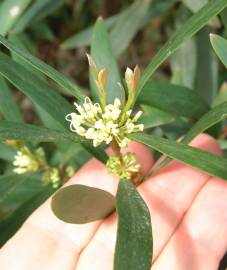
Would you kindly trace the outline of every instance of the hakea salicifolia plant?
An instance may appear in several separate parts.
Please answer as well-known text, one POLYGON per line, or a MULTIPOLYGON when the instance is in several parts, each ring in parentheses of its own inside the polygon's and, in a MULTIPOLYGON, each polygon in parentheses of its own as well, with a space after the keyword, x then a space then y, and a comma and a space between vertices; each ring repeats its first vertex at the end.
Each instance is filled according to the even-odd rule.
MULTIPOLYGON (((85 97, 83 105, 81 105, 74 103, 78 113, 73 112, 66 115, 66 120, 70 122, 70 127, 71 131, 76 133, 81 136, 93 141, 93 146, 96 147, 103 143, 110 145, 114 152, 114 156, 111 156, 107 162, 107 171, 125 179, 131 179, 133 175, 140 171, 140 164, 137 163, 135 155, 132 153, 127 153, 123 155, 121 152, 121 148, 126 147, 130 141, 127 137, 128 134, 135 132, 143 131, 145 125, 136 123, 143 111, 138 111, 134 116, 132 113, 132 108, 135 100, 136 90, 140 76, 140 71, 137 65, 134 70, 134 71, 129 68, 126 69, 125 76, 125 80, 128 90, 128 98, 126 104, 121 103, 120 99, 116 98, 112 104, 107 104, 106 93, 106 87, 108 72, 106 68, 99 70, 91 56, 87 55, 91 72, 92 75, 99 91, 99 95, 100 103, 93 103, 89 97, 85 97)), ((122 91, 126 92, 119 81, 118 86, 122 91)))
POLYGON ((43 147, 38 147, 35 151, 31 151, 28 146, 15 143, 16 149, 17 147, 17 152, 14 158, 13 164, 14 166, 13 172, 17 174, 22 174, 30 172, 42 172, 42 181, 44 185, 52 185, 53 188, 57 188, 61 186, 66 180, 74 174, 74 170, 71 166, 67 166, 62 169, 55 168, 48 165, 45 153, 43 147))

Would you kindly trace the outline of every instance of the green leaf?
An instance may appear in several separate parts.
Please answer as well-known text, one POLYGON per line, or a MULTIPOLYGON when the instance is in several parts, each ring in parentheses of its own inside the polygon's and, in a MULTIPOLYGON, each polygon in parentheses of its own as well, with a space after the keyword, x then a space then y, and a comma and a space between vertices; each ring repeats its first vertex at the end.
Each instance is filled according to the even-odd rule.
POLYGON ((209 20, 223 10, 227 5, 227 0, 212 0, 202 8, 188 20, 183 24, 167 42, 159 51, 152 60, 143 73, 137 93, 139 95, 144 86, 151 76, 156 70, 168 57, 174 53, 185 40, 193 36, 197 32, 205 25, 206 25, 209 20))
POLYGON ((227 69, 227 40, 220 36, 215 34, 210 34, 210 40, 214 50, 221 61, 225 66, 227 69))
POLYGON ((83 185, 72 185, 62 188, 56 192, 52 198, 51 205, 53 211, 56 216, 60 219, 67 223, 80 224, 88 223, 97 220, 102 219, 109 215, 114 209, 114 205, 115 201, 113 195, 106 191, 96 188, 90 187, 83 185))
POLYGON ((81 88, 76 85, 62 74, 41 60, 35 57, 28 52, 14 45, 13 43, 6 39, 2 36, 0 36, 0 43, 1 43, 11 51, 16 54, 27 62, 27 63, 46 75, 47 76, 53 80, 69 93, 70 93, 76 97, 80 100, 83 100, 84 96, 83 92, 82 92, 81 88))
POLYGON ((78 169, 88 161, 91 157, 91 155, 86 151, 84 151, 84 149, 80 144, 76 143, 72 143, 66 142, 61 142, 61 144, 58 144, 58 148, 53 154, 49 163, 54 165, 56 164, 61 168, 67 165, 72 165, 76 170, 78 169))
MULTIPOLYGON (((16 156, 16 149, 13 148, 8 145, 0 143, 0 159, 6 160, 9 161, 13 161, 14 159, 15 154, 16 156)), ((1 133, 1 130, 0 132, 1 133)), ((1 138, 1 135, 0 136, 1 138)))
POLYGON ((43 186, 41 181, 40 179, 40 175, 36 173, 30 174, 32 173, 25 173, 27 174, 13 175, 8 175, 0 176, 0 203, 1 219, 5 218, 27 200, 31 198, 36 194, 43 190, 43 186))
POLYGON ((196 90, 203 98, 210 105, 217 94, 218 86, 218 62, 209 40, 209 34, 211 30, 211 28, 210 27, 206 27, 198 33, 197 40, 197 56, 198 60, 197 64, 196 85, 196 90))
MULTIPOLYGON (((182 140, 181 143, 187 144, 191 142, 196 136, 214 125, 223 120, 227 117, 227 102, 225 102, 221 104, 216 106, 201 117, 186 134, 182 140)), ((171 159, 167 158, 162 161, 158 166, 154 168, 153 173, 157 172, 158 171, 165 166, 170 163, 171 159)))
POLYGON ((43 0, 41 1, 37 1, 33 3, 23 15, 24 16, 21 16, 17 22, 17 23, 13 29, 13 32, 17 33, 20 32, 24 31, 29 25, 34 23, 34 21, 36 22, 38 18, 42 17, 43 19, 44 15, 43 12, 46 15, 47 10, 52 12, 57 8, 64 4, 64 0, 43 0), (51 6, 51 10, 50 8, 51 6))
MULTIPOLYGON (((117 65, 113 52, 110 41, 104 21, 100 17, 96 23, 92 37, 91 48, 91 54, 96 64, 99 69, 103 68, 107 68, 109 73, 106 89, 107 95, 107 103, 113 103, 115 98, 119 98, 124 103, 124 93, 121 92, 117 85, 121 80, 117 65)), ((90 75, 90 79, 93 97, 97 100, 98 98, 98 90, 96 85, 93 79, 90 75)))
POLYGON ((217 123, 223 120, 227 117, 227 102, 221 103, 223 104, 218 105, 209 111, 205 114, 203 116, 200 120, 196 122, 196 123, 188 132, 185 136, 182 141, 183 142, 187 144, 188 143, 199 134, 211 127, 217 123))
MULTIPOLYGON (((189 10, 194 13, 198 12, 200 8, 201 9, 204 6, 210 1, 208 0, 182 0, 182 1, 189 10)), ((215 28, 220 28, 221 26, 220 22, 218 18, 219 17, 215 17, 213 18, 207 23, 211 26, 215 28)))
POLYGON ((184 43, 182 45, 172 56, 171 59, 171 70, 173 74, 172 78, 171 83, 176 84, 178 84, 186 87, 193 88, 195 79, 197 62, 196 49, 196 42, 195 38, 191 38, 184 43))
POLYGON ((226 31, 227 27, 227 8, 225 9, 220 13, 220 17, 222 22, 225 29, 226 31))
MULTIPOLYGON (((66 50, 69 49, 79 48, 81 47, 90 45, 91 41, 92 34, 94 30, 94 26, 91 26, 83 30, 78 33, 77 33, 66 40, 61 44, 61 48, 66 50)), ((109 30, 118 19, 119 18, 119 14, 117 15, 115 15, 106 19, 105 20, 105 24, 107 29, 109 30)))
POLYGON ((18 123, 5 121, 0 121, 0 141, 9 140, 25 140, 35 142, 43 142, 60 141, 64 141, 68 140, 76 142, 81 142, 82 140, 79 136, 71 132, 66 130, 66 131, 53 130, 45 127, 37 126, 29 124, 18 123))
POLYGON ((219 177, 227 180, 227 159, 217 156, 211 153, 206 152, 196 148, 177 142, 157 137, 151 135, 139 134, 130 134, 129 138, 140 142, 170 157, 170 158, 178 160, 186 164, 196 168, 210 175, 219 177))
POLYGON ((32 1, 30 0, 6 0, 1 4, 0 9, 0 34, 2 35, 6 35, 21 15, 22 13, 30 3, 32 1))
POLYGON ((58 121, 64 128, 68 127, 68 124, 65 119, 65 116, 73 110, 73 106, 72 106, 61 96, 48 85, 48 84, 32 73, 29 73, 29 70, 25 68, 11 59, 11 58, 4 54, 0 52, 0 73, 16 87, 24 93, 28 98, 32 100, 33 103, 37 104, 45 110, 50 116, 58 121))
POLYGON ((57 120, 52 118, 43 108, 36 104, 34 104, 34 109, 36 113, 38 118, 39 118, 41 122, 44 126, 54 130, 61 130, 62 132, 62 126, 57 120))
POLYGON ((119 56, 127 47, 143 23, 144 19, 144 17, 148 14, 149 10, 149 7, 151 0, 137 0, 123 13, 121 15, 111 30, 111 34, 110 35, 112 42, 113 49, 116 56, 119 56), (133 18, 133 21, 132 19, 128 18, 133 18))
POLYGON ((196 12, 200 9, 209 2, 207 1, 209 0, 182 0, 182 1, 192 12, 196 12))
POLYGON ((142 105, 143 113, 141 117, 139 118, 138 123, 144 124, 145 129, 147 128, 151 128, 155 127, 169 123, 173 122, 175 119, 172 114, 167 113, 154 107, 146 106, 148 105, 142 105))
POLYGON ((138 98, 138 104, 145 104, 154 107, 158 109, 176 116, 194 117, 197 118, 201 117, 204 113, 208 111, 209 107, 195 92, 185 87, 172 84, 162 81, 153 81, 146 83, 143 89, 138 98))
POLYGON ((5 80, 1 75, 0 78, 0 113, 1 111, 3 115, 6 120, 17 122, 23 122, 23 120, 16 102, 12 93, 7 84, 5 80))
POLYGON ((221 86, 217 96, 215 98, 212 103, 213 108, 214 107, 227 101, 227 82, 224 82, 221 86))
POLYGON ((116 207, 118 218, 118 223, 117 240, 115 250, 114 266, 114 270, 150 270, 152 261, 153 247, 152 231, 151 224, 151 220, 149 210, 142 198, 136 189, 131 183, 130 181, 122 179, 124 180, 120 180, 116 197, 116 207))
MULTIPOLYGON (((36 52, 37 54, 37 49, 34 44, 26 33, 22 33, 20 34, 9 34, 8 36, 8 40, 11 42, 16 46, 29 53, 35 54, 36 52)), ((27 62, 22 58, 20 57, 15 53, 11 51, 11 56, 13 60, 26 68, 36 76, 45 81, 46 81, 46 77, 41 73, 36 71, 38 70, 32 66, 29 66, 27 62)))
POLYGON ((53 12, 58 8, 63 5, 66 4, 65 0, 49 0, 49 1, 46 5, 46 7, 45 5, 41 11, 40 9, 40 13, 38 17, 37 16, 37 21, 44 21, 44 17, 45 18, 49 15, 50 15, 54 16, 53 12))

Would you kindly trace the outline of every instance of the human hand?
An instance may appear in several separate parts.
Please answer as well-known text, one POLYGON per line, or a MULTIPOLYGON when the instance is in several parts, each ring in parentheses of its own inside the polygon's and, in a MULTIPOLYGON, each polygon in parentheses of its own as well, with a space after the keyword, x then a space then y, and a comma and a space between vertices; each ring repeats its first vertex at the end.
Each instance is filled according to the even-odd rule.
MULTIPOLYGON (((209 176, 201 172, 176 161, 174 161, 147 181, 140 185, 138 189, 150 209, 153 229, 154 247, 154 263, 152 269, 157 270, 171 269, 176 270, 216 270, 221 259, 227 248, 227 183, 214 177, 209 176)), ((97 221, 83 225, 66 224, 55 217, 50 208, 50 200, 48 200, 31 215, 14 237, 9 240, 0 252, 0 268, 6 270, 89 270, 109 270, 113 268, 113 258, 117 226, 115 213, 104 220, 97 221)), ((92 159, 86 164, 81 169, 67 184, 82 184, 100 188, 115 194, 117 189, 118 180, 107 173, 104 166, 96 160, 92 159)), ((147 174, 153 162, 151 154, 143 145, 133 142, 129 147, 131 151, 135 152, 139 161, 142 165, 142 173, 147 174)), ((217 142, 207 135, 202 134, 193 141, 192 145, 215 154, 222 155, 217 142)))

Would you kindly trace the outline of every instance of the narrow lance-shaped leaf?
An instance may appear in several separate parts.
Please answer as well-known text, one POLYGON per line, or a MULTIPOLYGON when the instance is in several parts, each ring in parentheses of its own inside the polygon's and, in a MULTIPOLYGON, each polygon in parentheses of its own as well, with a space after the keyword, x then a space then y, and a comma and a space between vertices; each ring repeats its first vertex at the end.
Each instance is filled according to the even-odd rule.
POLYGON ((218 92, 218 94, 215 98, 212 103, 213 108, 214 107, 221 104, 225 102, 227 102, 227 82, 224 82, 221 86, 218 92))
MULTIPOLYGON (((227 102, 225 102, 219 105, 218 105, 209 111, 205 114, 204 114, 202 118, 196 122, 196 123, 187 133, 182 140, 181 143, 187 144, 191 142, 196 136, 214 125, 219 122, 223 120, 227 117, 227 102)), ((171 160, 170 158, 166 158, 156 167, 154 168, 153 173, 157 172, 158 171, 165 166, 169 164, 171 160)))
POLYGON ((162 81, 153 81, 146 83, 143 89, 138 98, 137 104, 145 104, 156 108, 163 111, 174 115, 180 117, 178 116, 192 117, 197 119, 209 110, 209 107, 199 95, 195 91, 191 91, 189 88, 177 85, 162 81))
POLYGON ((115 201, 114 196, 108 192, 100 189, 83 185, 71 185, 62 188, 56 192, 52 198, 51 207, 55 215, 60 219, 67 223, 80 224, 88 223, 97 220, 102 219, 109 215, 114 209, 114 205, 115 201))
POLYGON ((219 177, 227 180, 227 159, 218 156, 184 144, 157 137, 151 135, 139 134, 130 134, 129 138, 140 142, 172 158, 180 161, 191 166, 201 170, 210 175, 219 177))
POLYGON ((191 37, 203 27, 212 17, 216 15, 224 9, 227 5, 227 0, 211 0, 202 8, 187 21, 183 24, 167 42, 159 51, 147 67, 144 72, 142 76, 138 91, 138 96, 145 84, 156 70, 169 56, 173 54, 182 43, 187 39, 191 37))
POLYGON ((64 0, 44 0, 40 1, 37 1, 33 3, 19 19, 17 22, 17 23, 13 29, 13 32, 16 33, 24 31, 25 28, 30 25, 31 21, 33 24, 35 20, 36 22, 38 18, 41 17, 43 18, 45 12, 46 14, 47 10, 49 10, 53 12, 55 9, 64 4, 64 0))
POLYGON ((150 270, 152 261, 153 247, 151 220, 149 210, 142 198, 136 189, 129 180, 120 180, 116 197, 116 207, 118 218, 118 223, 117 240, 115 250, 114 266, 114 270, 150 270))
POLYGON ((218 62, 209 40, 210 27, 207 26, 198 33, 197 38, 197 68, 195 84, 195 89, 203 98, 210 105, 217 94, 218 86, 218 62))
POLYGON ((219 58, 225 66, 226 68, 227 66, 227 40, 220 36, 215 34, 210 34, 210 40, 212 45, 214 49, 214 50, 219 58))
MULTIPOLYGON (((61 48, 66 50, 68 49, 72 49, 85 46, 89 46, 91 42, 91 40, 92 34, 94 30, 94 26, 91 26, 87 28, 72 36, 66 40, 61 44, 61 48)), ((121 14, 118 14, 105 19, 106 28, 109 30, 118 19, 121 14)))
POLYGON ((38 104, 64 127, 68 126, 65 120, 65 115, 73 110, 73 106, 70 105, 64 98, 51 88, 48 84, 32 73, 29 73, 29 70, 14 61, 6 55, 0 52, 0 73, 16 87, 20 90, 30 99, 36 104, 38 104))
MULTIPOLYGON (((19 48, 20 48, 26 52, 34 54, 37 52, 37 48, 35 48, 34 44, 26 33, 20 34, 21 35, 15 34, 9 34, 8 36, 8 40, 13 43, 13 44, 19 48)), ((29 69, 29 72, 31 72, 36 76, 37 76, 45 81, 46 81, 46 77, 41 73, 37 71, 37 69, 32 66, 28 65, 27 61, 26 61, 22 58, 17 55, 19 54, 17 54, 12 51, 10 51, 12 59, 16 62, 28 69, 29 69)))
POLYGON ((151 1, 152 0, 137 0, 123 13, 121 15, 116 23, 111 30, 110 37, 111 37, 113 49, 116 56, 118 56, 126 49, 128 45, 143 23, 144 19, 144 18, 149 12, 149 5, 151 1), (133 17, 133 20, 128 19, 133 17))
POLYGON ((22 116, 20 112, 17 104, 12 93, 7 84, 5 80, 1 75, 0 77, 0 113, 1 111, 3 115, 6 120, 18 122, 23 122, 22 116))
POLYGON ((29 124, 18 123, 5 121, 0 121, 0 141, 9 140, 23 140, 35 142, 43 142, 60 141, 64 141, 68 140, 76 142, 80 142, 82 141, 79 136, 75 135, 68 131, 61 130, 61 131, 57 130, 53 130, 48 128, 29 124))
MULTIPOLYGON (((116 61, 113 52, 112 46, 110 42, 109 36, 106 28, 105 23, 102 18, 99 18, 96 23, 92 37, 91 48, 91 54, 99 70, 100 69, 107 68, 109 74, 107 80, 106 90, 107 96, 107 102, 112 104, 115 98, 119 98, 124 103, 124 93, 121 92, 117 85, 118 82, 120 82, 120 76, 116 61)), ((93 97, 97 100, 98 98, 98 89, 91 75, 90 77, 91 87, 93 97)))
POLYGON ((141 117, 139 118, 138 123, 144 124, 144 127, 145 129, 155 127, 169 123, 173 122, 175 119, 173 115, 165 112, 154 107, 149 106, 145 105, 142 105, 143 113, 141 117))
MULTIPOLYGON (((170 63, 172 74, 171 83, 173 83, 187 87, 192 88, 194 88, 194 84, 196 72, 197 62, 196 39, 193 37, 188 40, 182 44, 182 46, 172 55, 170 59, 170 63)), ((184 15, 181 16, 184 17, 184 15)), ((180 19, 183 20, 183 18, 180 19)))
POLYGON ((196 12, 200 9, 205 5, 207 4, 208 0, 182 0, 182 1, 192 12, 196 12))
POLYGON ((13 175, 8 175, 0 176, 0 207, 1 209, 5 207, 7 209, 7 213, 5 213, 5 215, 21 205, 23 202, 32 197, 37 193, 44 189, 41 181, 40 180, 40 174, 38 173, 25 173, 27 174, 13 175))
POLYGON ((67 78, 62 74, 41 60, 32 55, 24 50, 14 45, 13 43, 6 39, 2 36, 0 36, 0 43, 1 43, 11 51, 16 54, 20 57, 22 58, 29 64, 52 79, 53 80, 67 91, 76 97, 80 100, 84 99, 84 95, 82 91, 79 86, 75 85, 72 81, 67 78))
POLYGON ((227 102, 221 103, 223 104, 218 105, 206 113, 188 132, 183 139, 182 142, 186 144, 188 143, 199 134, 219 122, 223 120, 227 117, 227 102))
POLYGON ((21 1, 15 0, 4 0, 0 7, 0 34, 2 35, 6 35, 21 15, 22 13, 30 3, 32 1, 30 0, 19 0, 21 1))

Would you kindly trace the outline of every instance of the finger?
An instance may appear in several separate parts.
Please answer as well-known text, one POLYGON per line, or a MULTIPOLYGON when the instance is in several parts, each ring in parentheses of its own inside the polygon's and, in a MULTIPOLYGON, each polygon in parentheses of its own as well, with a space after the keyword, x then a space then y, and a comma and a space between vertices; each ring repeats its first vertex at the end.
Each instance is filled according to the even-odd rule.
MULTIPOLYGON (((102 221, 98 221, 82 225, 77 225, 67 224, 56 218, 50 207, 50 199, 38 209, 32 215, 25 223, 20 230, 2 249, 0 255, 0 264, 4 269, 31 269, 34 268, 34 257, 37 259, 39 255, 39 265, 44 265, 47 270, 47 266, 54 270, 61 269, 67 269, 67 266, 74 266, 78 255, 91 238, 102 221), (18 260, 12 260, 13 255, 18 260), (51 267, 52 263, 56 268, 51 267), (21 265, 20 268, 16 265, 21 265), (3 265, 7 266, 4 268, 3 265)), ((114 177, 106 172, 105 166, 96 160, 93 159, 86 164, 82 168, 67 184, 82 184, 103 189, 114 194, 116 192, 118 181, 116 177, 114 177)), ((152 156, 145 146, 136 142, 132 142, 128 147, 128 151, 134 152, 138 160, 142 165, 142 173, 147 173, 151 166, 153 161, 152 156)))
POLYGON ((203 188, 197 196, 192 206, 184 218, 178 229, 173 236, 164 250, 155 263, 152 269, 156 270, 167 269, 173 269, 178 270, 187 269, 200 270, 204 269, 209 270, 217 270, 221 259, 227 249, 227 209, 227 183, 219 179, 212 178, 203 188))
MULTIPOLYGON (((156 175, 141 185, 138 189, 145 200, 151 212, 152 226, 154 241, 154 258, 157 257, 173 233, 180 222, 184 214, 190 206, 193 200, 202 187, 208 180, 209 176, 195 169, 189 167, 177 161, 174 161, 156 175)), ((111 215, 100 227, 89 245, 82 253, 78 262, 76 269, 81 270, 88 269, 89 264, 92 264, 94 270, 99 269, 110 269, 113 262, 113 257, 116 235, 117 225, 115 216, 111 215), (99 259, 98 253, 103 253, 102 260, 99 259)), ((221 152, 217 142, 208 135, 202 134, 195 139, 192 143, 194 146, 214 153, 220 155, 221 152)))
MULTIPOLYGON (((140 190, 150 209, 153 225, 152 229, 154 237, 154 259, 158 256, 165 245, 177 227, 186 212, 192 203, 197 194, 210 178, 210 176, 194 168, 187 166, 180 162, 174 161, 163 169, 156 175, 148 181, 144 183, 140 190)), ((201 134, 192 141, 191 145, 206 151, 211 152, 217 155, 223 155, 218 144, 213 138, 205 134, 201 134)))

